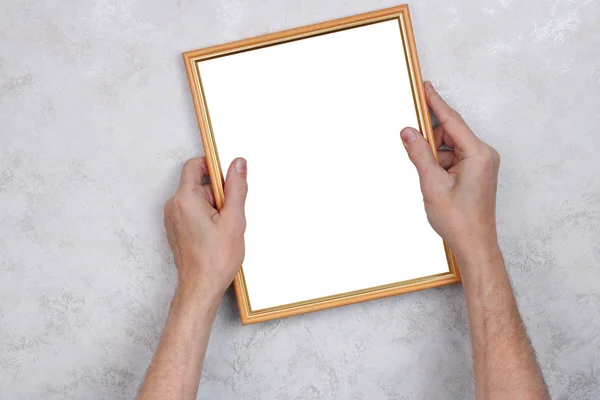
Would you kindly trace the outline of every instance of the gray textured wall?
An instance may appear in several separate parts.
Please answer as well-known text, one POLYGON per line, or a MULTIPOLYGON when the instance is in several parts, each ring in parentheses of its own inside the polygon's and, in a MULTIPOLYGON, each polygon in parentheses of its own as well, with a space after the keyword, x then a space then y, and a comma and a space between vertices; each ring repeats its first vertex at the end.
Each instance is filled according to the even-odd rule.
MULTIPOLYGON (((399 4, 393 1, 214 0, 166 2, 153 0, 3 1, 0 7, 0 399, 123 399, 133 397, 159 338, 176 278, 162 226, 162 204, 175 188, 182 161, 202 152, 180 53, 187 50, 399 4)), ((503 155, 498 204, 500 238, 521 309, 553 396, 558 399, 600 399, 600 111, 600 3, 589 0, 519 1, 418 0, 410 3, 423 71, 484 139, 503 155)), ((199 399, 460 399, 473 397, 473 378, 466 312, 461 287, 457 285, 241 328, 231 292, 223 301, 211 339, 199 399)))

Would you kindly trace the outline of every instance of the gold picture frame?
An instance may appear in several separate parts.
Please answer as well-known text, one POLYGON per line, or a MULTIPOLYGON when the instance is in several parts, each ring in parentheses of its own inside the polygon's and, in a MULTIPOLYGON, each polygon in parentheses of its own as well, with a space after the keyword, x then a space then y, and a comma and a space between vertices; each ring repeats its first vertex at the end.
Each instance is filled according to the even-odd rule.
MULTIPOLYGON (((437 158, 437 152, 424 92, 422 79, 408 6, 403 5, 395 7, 366 13, 307 26, 187 52, 183 55, 195 110, 207 161, 216 204, 219 209, 224 205, 223 174, 216 146, 201 78, 197 62, 283 43, 385 21, 398 20, 404 48, 404 52, 420 130, 429 142, 437 158)), ((364 301, 456 283, 461 280, 455 258, 445 243, 443 243, 449 268, 448 272, 405 281, 288 304, 257 310, 251 309, 243 268, 240 269, 234 281, 234 286, 242 324, 248 324, 321 310, 364 301)))

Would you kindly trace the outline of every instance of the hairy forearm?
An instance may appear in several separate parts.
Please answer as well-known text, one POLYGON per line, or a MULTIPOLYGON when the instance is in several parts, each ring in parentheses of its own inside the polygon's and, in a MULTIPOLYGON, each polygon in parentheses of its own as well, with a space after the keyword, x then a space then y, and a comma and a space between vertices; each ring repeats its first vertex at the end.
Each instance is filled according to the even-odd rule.
POLYGON ((201 371, 211 330, 217 311, 219 299, 213 296, 203 295, 202 291, 180 286, 173 297, 166 326, 161 337, 158 348, 149 368, 138 397, 139 400, 160 399, 167 399, 184 400, 196 398, 201 371))
POLYGON ((477 397, 483 399, 521 398, 526 399, 548 399, 548 394, 532 348, 517 308, 502 256, 495 240, 455 252, 460 265, 467 304, 474 359, 477 397))

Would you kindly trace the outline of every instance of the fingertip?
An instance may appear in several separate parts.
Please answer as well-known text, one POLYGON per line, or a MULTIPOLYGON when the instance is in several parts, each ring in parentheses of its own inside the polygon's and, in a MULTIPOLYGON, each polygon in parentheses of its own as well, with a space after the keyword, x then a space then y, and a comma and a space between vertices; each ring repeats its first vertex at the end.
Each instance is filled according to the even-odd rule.
POLYGON ((226 216, 226 220, 231 221, 235 224, 239 224, 241 220, 244 221, 244 210, 246 198, 248 190, 247 173, 247 161, 243 158, 236 158, 231 163, 229 168, 224 190, 225 194, 224 205, 222 209, 222 214, 226 216))
POLYGON ((243 158, 236 158, 233 163, 234 165, 235 170, 239 173, 244 174, 246 174, 247 170, 247 161, 243 158))
POLYGON ((247 161, 243 158, 235 158, 232 162, 229 168, 225 184, 225 191, 231 193, 236 192, 241 193, 245 193, 247 190, 247 161))
POLYGON ((416 140, 418 135, 420 134, 417 130, 411 127, 407 127, 403 129, 402 130, 400 134, 402 141, 406 148, 408 146, 416 140))

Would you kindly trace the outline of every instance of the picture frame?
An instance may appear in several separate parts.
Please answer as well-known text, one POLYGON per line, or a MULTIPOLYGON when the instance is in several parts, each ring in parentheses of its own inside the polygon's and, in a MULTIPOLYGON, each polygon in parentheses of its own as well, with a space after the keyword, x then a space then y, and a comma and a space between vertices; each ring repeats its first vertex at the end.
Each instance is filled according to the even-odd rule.
MULTIPOLYGON (((399 6, 297 28, 187 52, 183 56, 208 167, 216 205, 220 210, 224 203, 224 178, 223 169, 229 165, 221 165, 217 145, 219 132, 215 133, 209 110, 211 104, 206 95, 201 68, 203 62, 229 56, 331 34, 391 21, 398 24, 402 48, 398 50, 404 59, 419 130, 428 141, 437 158, 437 152, 424 92, 423 84, 408 5, 399 6)), ((252 307, 244 267, 240 268, 233 282, 242 324, 247 324, 281 318, 346 305, 461 282, 460 274, 455 258, 445 242, 439 239, 439 245, 447 263, 447 271, 431 274, 424 276, 336 293, 262 308, 252 307)), ((340 279, 344 274, 338 274, 336 279, 340 279)), ((252 162, 248 167, 252 172, 252 162)))

